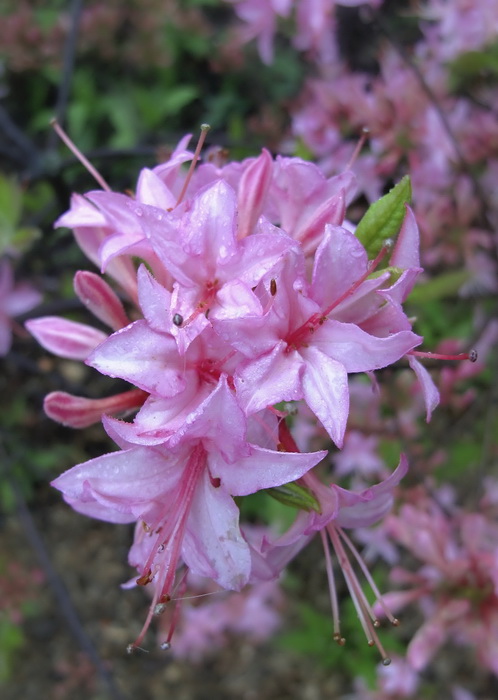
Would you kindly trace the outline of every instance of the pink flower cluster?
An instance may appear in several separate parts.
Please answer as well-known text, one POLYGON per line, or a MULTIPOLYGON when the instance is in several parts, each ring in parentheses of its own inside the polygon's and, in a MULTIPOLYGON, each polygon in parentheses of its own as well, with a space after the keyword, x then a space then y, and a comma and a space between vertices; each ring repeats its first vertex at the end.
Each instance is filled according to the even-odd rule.
POLYGON ((76 511, 114 523, 137 523, 129 561, 139 570, 138 585, 153 584, 153 599, 145 625, 132 647, 140 644, 154 614, 162 612, 171 600, 181 568, 211 580, 224 589, 239 591, 248 583, 272 579, 317 530, 325 545, 337 641, 341 641, 327 536, 339 556, 346 580, 368 638, 376 639, 373 613, 346 558, 345 548, 358 556, 343 528, 367 525, 385 516, 392 502, 393 490, 406 471, 406 461, 380 485, 356 493, 324 484, 311 470, 328 456, 327 449, 298 451, 284 404, 296 401, 315 422, 323 443, 342 447, 349 411, 348 375, 384 369, 412 351, 421 341, 401 307, 420 272, 417 225, 408 207, 395 245, 383 244, 377 254, 365 248, 345 220, 345 208, 354 190, 354 177, 349 171, 327 179, 316 166, 297 158, 272 158, 267 151, 240 163, 220 164, 217 153, 185 178, 181 165, 192 158, 184 138, 166 163, 141 171, 134 196, 103 190, 73 196, 71 207, 56 224, 72 228, 83 251, 115 281, 118 293, 97 273, 77 272, 74 289, 83 303, 110 331, 52 316, 29 321, 28 328, 44 347, 62 357, 83 361, 103 374, 128 381, 133 389, 107 398, 94 400, 55 391, 44 402, 48 415, 71 427, 83 427, 99 420, 120 449, 71 468, 52 482, 76 511), (300 513, 290 531, 279 537, 256 537, 241 525, 236 498, 267 489, 279 490, 280 500, 298 507, 300 513), (129 411, 136 412, 132 420, 122 420, 129 411))
MULTIPOLYGON (((425 268, 438 270, 442 263, 465 271, 460 286, 462 295, 497 293, 496 226, 498 211, 494 186, 498 164, 497 96, 492 78, 493 53, 498 31, 498 5, 492 0, 430 0, 411 4, 410 10, 419 20, 419 36, 411 44, 401 45, 380 12, 382 3, 353 0, 289 0, 265 2, 258 0, 230 0, 243 26, 238 35, 239 43, 255 39, 263 62, 272 64, 276 34, 285 34, 307 64, 307 77, 295 105, 291 105, 292 131, 285 139, 303 144, 320 163, 324 173, 333 173, 348 163, 361 130, 368 130, 368 145, 354 163, 360 190, 371 201, 377 200, 387 183, 409 170, 413 185, 413 204, 422 235, 425 268), (338 6, 359 7, 357 20, 361 23, 366 36, 379 38, 364 50, 371 57, 370 70, 351 70, 340 44, 349 42, 350 26, 338 23, 338 6)), ((384 17, 403 23, 404 12, 387 8, 384 17)))

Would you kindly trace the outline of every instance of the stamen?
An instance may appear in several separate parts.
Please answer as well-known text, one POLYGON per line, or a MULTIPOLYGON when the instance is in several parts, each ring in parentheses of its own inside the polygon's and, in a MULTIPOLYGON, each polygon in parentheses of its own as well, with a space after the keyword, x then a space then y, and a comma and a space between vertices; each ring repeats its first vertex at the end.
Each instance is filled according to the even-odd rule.
POLYGON ((183 480, 173 509, 164 514, 159 515, 157 522, 152 524, 150 530, 158 533, 155 544, 151 548, 150 553, 142 569, 142 575, 138 581, 143 585, 147 585, 154 578, 155 582, 153 598, 146 619, 140 632, 132 646, 136 647, 140 645, 149 627, 155 612, 160 604, 168 602, 171 598, 170 592, 173 587, 185 529, 197 484, 206 464, 206 455, 203 447, 194 448, 185 468, 183 480), (159 539, 163 540, 165 549, 156 560, 159 539))
MULTIPOLYGON (((398 626, 399 622, 390 611, 385 603, 381 594, 370 573, 358 551, 350 539, 343 530, 342 528, 337 527, 337 531, 348 547, 355 558, 382 609, 393 626, 398 626)), ((377 620, 373 620, 374 627, 379 627, 381 623, 377 620)))
POLYGON ((126 650, 129 655, 130 655, 136 651, 134 650, 139 650, 145 653, 149 653, 149 650, 146 649, 139 646, 134 643, 131 643, 127 645, 126 650))
POLYGON ((49 122, 61 139, 76 157, 100 185, 102 189, 110 192, 111 189, 104 179, 81 152, 58 123, 55 118, 49 122))
POLYGON ((170 646, 166 647, 169 649, 171 645, 171 640, 173 636, 179 617, 180 613, 180 607, 184 599, 183 596, 186 590, 187 586, 187 578, 188 568, 184 573, 183 577, 178 586, 180 597, 177 599, 170 624, 170 626, 166 640, 162 643, 170 646))
POLYGON ((183 323, 183 319, 184 320, 182 315, 178 313, 175 313, 172 320, 173 324, 178 327, 181 327, 183 323))
POLYGON ((359 619, 365 634, 369 646, 376 646, 380 653, 384 663, 388 658, 381 642, 375 630, 376 622, 378 623, 358 581, 343 546, 339 535, 339 531, 333 524, 329 524, 327 530, 340 564, 349 591, 359 619))
POLYGON ((350 170, 356 161, 370 133, 370 129, 367 127, 363 127, 360 138, 347 165, 346 164, 345 171, 350 170))
POLYGON ((418 357, 431 359, 442 360, 455 361, 468 360, 473 363, 477 361, 478 357, 477 350, 473 349, 466 353, 462 353, 454 355, 420 351, 413 350, 406 354, 409 354, 418 357))
POLYGON ((341 636, 340 629, 340 616, 337 595, 337 590, 335 584, 335 580, 331 558, 325 530, 324 528, 320 531, 326 564, 326 569, 329 585, 329 590, 333 621, 334 633, 333 638, 340 646, 344 645, 346 640, 341 636))
POLYGON ((207 124, 202 124, 200 128, 201 130, 201 134, 190 165, 186 178, 179 196, 176 203, 176 207, 180 204, 184 197, 193 174, 194 170, 199 159, 200 153, 205 141, 207 134, 211 127, 207 124))

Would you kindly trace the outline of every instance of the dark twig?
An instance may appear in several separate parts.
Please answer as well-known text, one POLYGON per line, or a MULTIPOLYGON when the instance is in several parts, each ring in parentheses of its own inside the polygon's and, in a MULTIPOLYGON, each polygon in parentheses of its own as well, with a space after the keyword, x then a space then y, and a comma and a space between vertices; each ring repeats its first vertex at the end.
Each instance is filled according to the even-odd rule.
POLYGON ((36 169, 35 166, 39 160, 39 154, 34 144, 14 122, 6 110, 0 105, 0 133, 7 143, 0 146, 3 153, 12 161, 24 171, 30 171, 36 169))
POLYGON ((45 573, 48 582, 58 603, 58 607, 67 623, 73 635, 94 666, 103 683, 107 688, 109 696, 112 700, 126 700, 124 696, 116 685, 112 676, 100 657, 91 639, 85 630, 63 582, 53 565, 44 542, 41 537, 16 480, 9 471, 10 459, 4 446, 0 444, 0 452, 6 481, 9 485, 14 495, 18 515, 31 546, 35 552, 45 573))
MULTIPOLYGON (((70 28, 65 43, 63 57, 63 71, 58 93, 55 109, 55 117, 58 123, 63 125, 64 123, 74 70, 77 40, 78 33, 83 4, 83 0, 71 0, 70 11, 70 28)), ((58 139, 57 134, 51 129, 48 138, 48 149, 53 151, 58 139)))

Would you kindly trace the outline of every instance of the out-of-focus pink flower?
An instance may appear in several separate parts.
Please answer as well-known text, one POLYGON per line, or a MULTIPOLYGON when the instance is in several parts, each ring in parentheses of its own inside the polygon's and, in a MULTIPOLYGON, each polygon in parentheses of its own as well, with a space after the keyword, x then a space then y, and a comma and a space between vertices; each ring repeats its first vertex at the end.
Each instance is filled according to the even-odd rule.
POLYGON ((12 330, 14 326, 14 318, 19 315, 30 311, 40 303, 42 297, 40 293, 27 283, 14 283, 14 277, 11 265, 7 259, 0 260, 0 357, 5 355, 9 352, 12 341, 12 330))
POLYGON ((446 640, 475 649, 478 663, 498 676, 498 638, 496 634, 498 627, 498 559, 496 551, 497 525, 478 513, 456 513, 451 517, 444 514, 434 502, 427 498, 414 506, 407 504, 400 509, 399 515, 388 517, 386 526, 392 537, 423 564, 416 574, 397 567, 391 574, 392 580, 406 586, 403 590, 386 594, 383 598, 391 608, 397 610, 411 602, 418 602, 426 620, 409 644, 407 659, 415 670, 423 670, 446 640))
MULTIPOLYGON (((210 580, 193 576, 189 573, 185 599, 178 602, 181 607, 178 622, 175 627, 174 641, 171 645, 171 652, 174 657, 198 662, 212 654, 228 643, 233 636, 240 636, 254 644, 261 644, 275 633, 281 623, 281 610, 283 603, 283 594, 278 581, 268 581, 253 585, 238 593, 224 591, 216 588, 210 580)), ((165 614, 161 619, 158 636, 160 641, 169 634, 170 619, 165 614)))

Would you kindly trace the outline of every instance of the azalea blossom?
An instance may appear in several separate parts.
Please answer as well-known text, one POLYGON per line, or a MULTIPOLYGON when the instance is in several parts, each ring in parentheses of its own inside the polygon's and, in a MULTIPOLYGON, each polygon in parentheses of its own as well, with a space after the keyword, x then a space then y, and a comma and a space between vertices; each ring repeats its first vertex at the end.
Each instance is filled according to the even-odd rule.
POLYGON ((360 492, 349 491, 334 484, 326 486, 311 472, 305 475, 301 481, 315 497, 319 507, 309 512, 301 511, 288 531, 277 538, 264 537, 252 542, 253 570, 253 580, 270 580, 279 574, 282 569, 302 548, 317 531, 320 535, 324 550, 333 619, 333 638, 341 646, 345 644, 340 627, 340 615, 330 547, 333 549, 369 644, 379 649, 385 666, 391 662, 375 632, 380 623, 374 609, 367 599, 350 560, 350 555, 359 566, 374 594, 377 605, 395 626, 399 623, 390 610, 385 597, 380 593, 360 555, 345 530, 370 525, 383 519, 391 508, 394 496, 394 490, 407 471, 406 458, 402 457, 395 471, 384 481, 360 492))
POLYGON ((178 565, 182 560, 194 574, 209 577, 225 589, 240 590, 248 582, 251 568, 250 550, 239 529, 239 514, 233 498, 284 484, 299 478, 326 455, 325 451, 306 454, 271 450, 246 441, 246 420, 225 380, 222 376, 216 388, 187 420, 174 442, 153 440, 153 445, 142 446, 138 437, 135 444, 130 430, 127 443, 121 438, 122 451, 108 454, 72 468, 53 481, 53 485, 62 491, 67 502, 78 512, 112 522, 138 522, 136 542, 130 554, 131 562, 139 568, 138 584, 145 585, 154 580, 155 592, 146 623, 135 644, 140 644, 157 605, 168 602, 171 597, 178 565), (224 417, 225 425, 218 418, 224 417))

